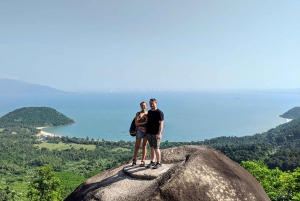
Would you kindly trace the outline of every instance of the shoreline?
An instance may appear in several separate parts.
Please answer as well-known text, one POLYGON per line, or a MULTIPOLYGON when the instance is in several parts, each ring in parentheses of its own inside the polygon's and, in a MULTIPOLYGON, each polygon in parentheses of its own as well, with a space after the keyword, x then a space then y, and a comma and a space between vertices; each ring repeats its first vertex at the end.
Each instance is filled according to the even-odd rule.
POLYGON ((281 117, 279 115, 278 117, 286 120, 286 123, 291 122, 293 119, 281 117))
POLYGON ((290 122, 294 119, 285 118, 283 119, 286 119, 286 123, 290 122))
POLYGON ((41 136, 48 137, 61 137, 61 135, 59 135, 43 131, 42 129, 43 129, 48 127, 37 127, 35 128, 40 130, 40 132, 36 135, 39 137, 43 137, 41 136))
MULTIPOLYGON (((62 137, 62 135, 55 134, 43 131, 44 128, 50 128, 48 127, 37 127, 35 128, 41 131, 37 134, 35 135, 38 136, 39 138, 46 137, 62 137)), ((285 118, 278 116, 278 117, 286 120, 286 123, 290 122, 294 119, 285 118)), ((110 141, 114 141, 116 140, 107 140, 110 141)), ((118 140, 117 141, 118 141, 122 140, 120 139, 118 140)), ((198 141, 202 141, 204 140, 200 140, 198 141)), ((264 133, 263 131, 262 133, 264 133)), ((252 135, 254 135, 253 133, 252 135)), ((241 135, 240 137, 242 137, 241 135)))

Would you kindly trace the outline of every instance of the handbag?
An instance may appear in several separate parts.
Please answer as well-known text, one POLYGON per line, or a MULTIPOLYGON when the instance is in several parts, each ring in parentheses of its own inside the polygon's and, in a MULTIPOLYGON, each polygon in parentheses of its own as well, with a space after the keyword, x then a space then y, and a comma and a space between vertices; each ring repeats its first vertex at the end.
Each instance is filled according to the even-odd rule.
POLYGON ((131 123, 130 127, 129 132, 131 136, 136 136, 137 128, 137 126, 135 124, 135 118, 134 118, 131 123))

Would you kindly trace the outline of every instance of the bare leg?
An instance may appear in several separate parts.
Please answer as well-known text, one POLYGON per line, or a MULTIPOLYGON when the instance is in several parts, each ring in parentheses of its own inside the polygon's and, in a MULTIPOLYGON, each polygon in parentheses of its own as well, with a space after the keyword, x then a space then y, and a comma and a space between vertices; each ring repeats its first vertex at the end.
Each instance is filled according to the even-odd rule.
POLYGON ((151 155, 150 156, 150 160, 151 160, 150 164, 147 165, 147 168, 151 168, 150 167, 155 165, 155 152, 154 147, 150 147, 151 155))
POLYGON ((136 138, 135 149, 134 154, 134 158, 132 158, 136 160, 137 156, 138 153, 140 148, 141 138, 136 138))
POLYGON ((146 137, 143 138, 142 151, 142 161, 145 161, 145 159, 147 151, 147 143, 148 141, 146 137))
POLYGON ((154 163, 155 157, 155 152, 154 147, 150 147, 151 149, 151 154, 150 158, 151 156, 151 161, 153 161, 154 163))
POLYGON ((156 157, 158 163, 161 163, 161 153, 159 148, 155 149, 154 149, 156 157))

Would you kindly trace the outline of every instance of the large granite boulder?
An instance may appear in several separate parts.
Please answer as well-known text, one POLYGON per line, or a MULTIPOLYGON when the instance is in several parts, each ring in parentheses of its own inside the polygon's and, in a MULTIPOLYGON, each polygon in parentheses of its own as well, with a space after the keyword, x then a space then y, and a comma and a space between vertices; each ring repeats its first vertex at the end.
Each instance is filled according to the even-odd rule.
POLYGON ((212 148, 204 146, 184 146, 162 150, 162 155, 163 167, 156 170, 137 166, 131 166, 130 162, 92 177, 82 184, 70 195, 64 201, 91 201, 100 200, 111 201, 135 200, 182 201, 191 201, 195 200, 202 201, 260 201, 269 201, 269 198, 257 180, 246 170, 218 151, 212 148))

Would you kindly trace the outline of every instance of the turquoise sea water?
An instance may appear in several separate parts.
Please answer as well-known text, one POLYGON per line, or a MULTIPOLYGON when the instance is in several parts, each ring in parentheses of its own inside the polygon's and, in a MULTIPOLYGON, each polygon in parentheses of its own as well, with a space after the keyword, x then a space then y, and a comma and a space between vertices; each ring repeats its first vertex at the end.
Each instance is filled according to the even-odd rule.
POLYGON ((244 136, 264 132, 287 121, 278 116, 295 106, 300 106, 300 95, 292 94, 266 93, 234 92, 146 92, 119 93, 67 93, 61 94, 31 95, 0 95, 0 114, 1 116, 17 108, 35 106, 45 106, 53 108, 62 113, 75 120, 77 122, 71 125, 44 129, 46 132, 73 137, 110 140, 114 141, 123 140, 135 140, 128 133, 129 126, 136 112, 139 111, 139 103, 155 97, 158 101, 158 108, 164 112, 165 118, 165 125, 163 133, 163 140, 176 141, 195 141, 213 138, 220 136, 244 136))

